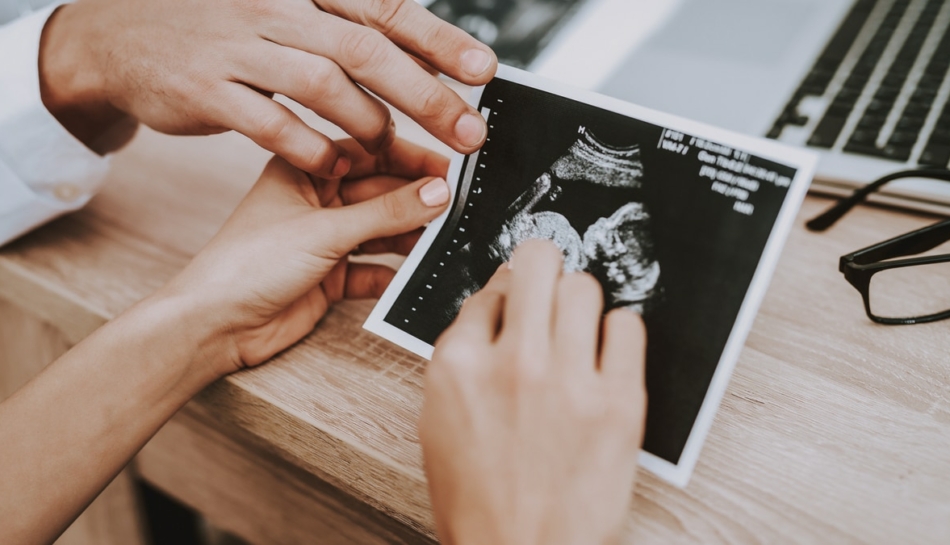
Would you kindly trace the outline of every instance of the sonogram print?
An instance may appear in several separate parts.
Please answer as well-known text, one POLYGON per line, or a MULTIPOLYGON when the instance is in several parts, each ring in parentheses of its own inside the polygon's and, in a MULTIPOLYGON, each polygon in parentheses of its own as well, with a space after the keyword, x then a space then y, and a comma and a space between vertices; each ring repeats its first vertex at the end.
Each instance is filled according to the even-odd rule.
POLYGON ((464 300, 485 285, 521 242, 533 238, 551 239, 563 252, 565 271, 586 271, 597 279, 603 290, 605 311, 624 307, 640 313, 648 332, 646 376, 650 399, 643 449, 674 464, 679 462, 719 365, 788 194, 787 187, 766 182, 748 197, 755 211, 751 215, 735 208, 737 201, 717 191, 707 172, 713 154, 731 163, 740 155, 751 169, 763 169, 794 180, 797 168, 682 131, 685 120, 666 127, 609 110, 612 100, 596 106, 501 78, 494 79, 481 91, 476 107, 489 125, 485 144, 473 154, 456 157, 449 175, 454 186, 453 205, 435 229, 426 232, 423 246, 410 257, 410 268, 398 276, 397 290, 376 317, 396 340, 431 349, 455 319, 464 300))
POLYGON ((481 288, 479 280, 488 277, 496 268, 510 259, 515 248, 527 239, 550 239, 563 251, 565 272, 586 271, 596 277, 604 289, 606 310, 623 306, 642 314, 659 292, 660 266, 655 257, 650 228, 650 216, 645 204, 635 198, 645 182, 639 146, 615 147, 602 142, 584 127, 578 127, 578 139, 508 207, 503 221, 497 228, 475 237, 459 251, 458 261, 467 265, 455 269, 460 274, 445 285, 458 287, 447 311, 455 315, 465 298, 481 288), (578 223, 569 219, 570 211, 578 203, 565 201, 578 198, 585 187, 597 186, 622 192, 627 198, 585 227, 581 236, 578 223))

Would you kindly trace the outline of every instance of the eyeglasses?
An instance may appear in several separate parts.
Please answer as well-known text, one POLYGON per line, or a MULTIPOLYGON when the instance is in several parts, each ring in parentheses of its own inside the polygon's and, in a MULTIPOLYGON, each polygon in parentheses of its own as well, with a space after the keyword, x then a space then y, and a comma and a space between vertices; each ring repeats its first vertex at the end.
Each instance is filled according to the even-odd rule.
MULTIPOLYGON (((846 280, 861 293, 867 316, 876 323, 892 325, 926 323, 950 318, 950 254, 909 257, 926 252, 950 240, 950 220, 945 220, 859 250, 840 257, 839 268, 846 280)), ((806 223, 808 230, 824 231, 836 222, 855 205, 865 200, 867 196, 891 181, 906 178, 924 178, 950 182, 950 169, 923 169, 898 172, 884 177, 856 191, 825 212, 806 223)))

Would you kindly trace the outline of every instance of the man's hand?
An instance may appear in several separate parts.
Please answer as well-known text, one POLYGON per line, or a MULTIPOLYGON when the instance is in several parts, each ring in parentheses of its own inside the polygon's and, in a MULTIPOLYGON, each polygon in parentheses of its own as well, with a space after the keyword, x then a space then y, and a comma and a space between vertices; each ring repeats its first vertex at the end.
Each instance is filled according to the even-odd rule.
POLYGON ((224 338, 215 338, 214 346, 227 345, 226 357, 214 357, 215 377, 263 362, 309 333, 333 303, 345 298, 379 298, 394 275, 394 270, 381 265, 349 262, 346 256, 358 246, 363 253, 408 253, 419 236, 421 227, 439 215, 449 202, 449 188, 441 177, 447 168, 446 158, 399 139, 381 155, 368 155, 354 140, 338 142, 354 162, 347 179, 322 179, 302 172, 278 157, 271 160, 259 180, 218 233, 185 270, 152 298, 180 301, 204 314, 203 320, 216 324, 224 338))
POLYGON ((625 310, 612 310, 602 322, 602 290, 593 277, 582 273, 562 274, 562 254, 552 243, 532 240, 516 249, 510 270, 503 265, 485 288, 467 300, 454 324, 439 339, 425 378, 426 397, 419 428, 439 536, 447 544, 599 544, 616 541, 629 505, 643 432, 646 398, 644 383, 645 332, 640 317, 625 310))
POLYGON ((234 129, 301 169, 324 176, 342 176, 351 164, 339 147, 271 98, 274 93, 286 95, 342 128, 373 154, 393 142, 394 130, 388 109, 371 92, 400 109, 457 152, 469 153, 481 145, 487 132, 482 116, 416 62, 413 56, 439 71, 470 85, 484 84, 492 78, 498 63, 490 49, 410 0, 81 0, 58 10, 45 27, 40 52, 41 89, 46 107, 75 135, 98 152, 113 150, 117 143, 101 141, 110 128, 130 116, 162 132, 174 134, 209 134, 234 129))

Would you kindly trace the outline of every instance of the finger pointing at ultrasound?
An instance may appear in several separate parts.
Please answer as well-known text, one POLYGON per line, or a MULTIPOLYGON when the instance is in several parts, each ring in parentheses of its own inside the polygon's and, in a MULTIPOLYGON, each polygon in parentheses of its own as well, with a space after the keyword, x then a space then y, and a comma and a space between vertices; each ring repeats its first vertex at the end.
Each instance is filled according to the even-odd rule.
POLYGON ((318 0, 317 4, 329 13, 315 11, 307 17, 308 24, 289 26, 276 31, 273 39, 284 45, 333 60, 348 77, 384 99, 416 121, 435 136, 458 152, 473 152, 484 140, 488 130, 481 116, 454 92, 414 61, 403 49, 451 76, 468 84, 482 84, 490 80, 498 63, 489 49, 461 30, 443 22, 412 0, 382 0, 370 1, 318 0), (310 28, 320 28, 321 32, 312 32, 310 28))
POLYGON ((73 135, 99 154, 114 151, 131 137, 131 131, 116 133, 115 128, 136 120, 166 134, 213 134, 234 129, 303 170, 325 177, 341 177, 351 168, 349 154, 272 97, 283 94, 342 128, 373 154, 393 144, 395 132, 390 112, 380 99, 388 101, 457 152, 470 153, 482 144, 487 131, 485 122, 472 107, 418 63, 416 59, 470 85, 488 83, 498 64, 491 50, 452 25, 445 23, 412 0, 208 0, 198 3, 185 0, 82 0, 60 7, 47 23, 41 40, 39 66, 44 105, 73 135))

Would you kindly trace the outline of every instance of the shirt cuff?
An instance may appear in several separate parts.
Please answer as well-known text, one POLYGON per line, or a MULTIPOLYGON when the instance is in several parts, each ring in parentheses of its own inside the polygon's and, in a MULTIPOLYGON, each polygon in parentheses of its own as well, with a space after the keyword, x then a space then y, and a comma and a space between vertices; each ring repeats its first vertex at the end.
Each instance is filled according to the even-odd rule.
POLYGON ((62 2, 57 2, 51 6, 17 20, 0 28, 0 159, 24 185, 55 207, 60 207, 67 211, 81 207, 99 187, 108 170, 109 160, 93 152, 66 130, 44 106, 40 94, 38 59, 41 33, 49 17, 62 2))

